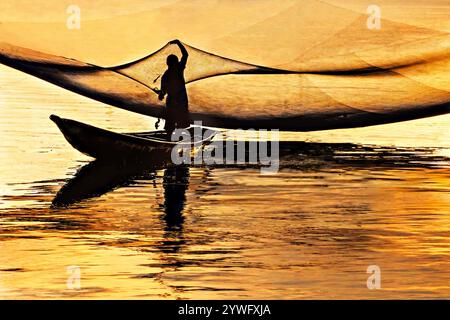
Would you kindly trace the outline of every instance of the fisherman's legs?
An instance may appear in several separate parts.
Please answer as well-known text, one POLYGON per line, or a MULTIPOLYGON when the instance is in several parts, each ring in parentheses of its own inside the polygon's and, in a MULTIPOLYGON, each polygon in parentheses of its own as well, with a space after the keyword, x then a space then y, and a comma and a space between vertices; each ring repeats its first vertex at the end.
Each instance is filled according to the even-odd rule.
POLYGON ((188 112, 187 108, 180 108, 179 112, 177 112, 176 119, 176 127, 179 128, 186 128, 190 126, 190 119, 189 110, 188 112))
POLYGON ((165 127, 164 128, 167 133, 167 136, 169 140, 173 131, 175 130, 176 126, 176 110, 175 110, 172 108, 167 108, 166 111, 165 127))
POLYGON ((189 112, 187 108, 181 107, 167 107, 166 112, 166 121, 165 130, 177 128, 185 128, 190 126, 190 117, 189 112))
POLYGON ((170 140, 172 132, 177 128, 181 129, 186 128, 190 126, 190 117, 188 109, 187 99, 182 99, 182 101, 178 101, 172 98, 168 98, 166 106, 166 118, 165 125, 164 129, 166 130, 168 140, 170 140))

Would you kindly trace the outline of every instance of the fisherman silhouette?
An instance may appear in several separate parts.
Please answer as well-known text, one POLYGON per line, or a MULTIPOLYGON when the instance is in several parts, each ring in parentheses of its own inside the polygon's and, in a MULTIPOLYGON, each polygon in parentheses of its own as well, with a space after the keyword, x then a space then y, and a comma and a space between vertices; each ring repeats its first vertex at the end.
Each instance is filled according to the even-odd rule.
POLYGON ((169 138, 175 128, 187 128, 190 124, 188 105, 188 100, 185 83, 184 72, 188 57, 188 53, 186 49, 179 40, 174 40, 168 43, 171 44, 177 44, 182 54, 182 57, 179 62, 177 55, 172 54, 167 57, 167 64, 168 68, 163 75, 161 81, 161 89, 158 93, 158 98, 162 101, 167 93, 166 104, 166 120, 164 129, 166 130, 169 138))

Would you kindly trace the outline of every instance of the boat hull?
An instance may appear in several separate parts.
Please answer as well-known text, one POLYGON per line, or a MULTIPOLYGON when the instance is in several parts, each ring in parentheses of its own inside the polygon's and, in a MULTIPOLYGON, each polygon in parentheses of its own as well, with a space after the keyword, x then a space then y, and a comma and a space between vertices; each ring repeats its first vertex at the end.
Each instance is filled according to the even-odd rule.
MULTIPOLYGON (((58 127, 68 142, 77 150, 93 158, 111 161, 126 159, 139 159, 143 160, 147 157, 161 156, 165 154, 170 156, 173 148, 197 147, 210 142, 214 135, 212 130, 202 139, 195 140, 190 143, 177 143, 163 139, 165 134, 163 131, 157 131, 145 133, 126 134, 113 132, 73 120, 61 118, 55 115, 49 117, 58 127)), ((202 128, 202 136, 207 130, 202 128)))

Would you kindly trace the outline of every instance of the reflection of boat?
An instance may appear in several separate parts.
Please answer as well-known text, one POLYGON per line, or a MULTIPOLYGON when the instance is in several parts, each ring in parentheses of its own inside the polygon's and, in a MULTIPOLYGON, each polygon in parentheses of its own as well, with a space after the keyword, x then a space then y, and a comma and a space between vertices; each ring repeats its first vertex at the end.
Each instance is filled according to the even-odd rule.
MULTIPOLYGON (((421 167, 435 167, 448 166, 448 158, 436 155, 433 149, 396 148, 392 147, 364 146, 347 143, 315 143, 288 141, 281 141, 279 145, 279 170, 316 170, 320 167, 348 168, 352 170, 356 167, 362 167, 366 168, 377 167, 395 168, 406 167, 416 168, 421 167)), ((176 184, 175 190, 180 190, 185 183, 184 179, 189 175, 184 172, 189 170, 189 166, 174 166, 170 159, 170 152, 158 152, 158 156, 146 158, 146 162, 139 159, 130 159, 126 161, 96 160, 82 167, 59 191, 52 202, 54 206, 62 206, 72 204, 88 198, 99 196, 117 188, 129 185, 136 179, 153 180, 156 170, 166 169, 164 185, 173 186, 172 182, 176 184)), ((177 211, 178 206, 182 206, 182 196, 177 192, 171 192, 171 197, 166 197, 165 208, 170 212, 177 211)), ((243 163, 245 164, 225 164, 208 166, 211 170, 215 168, 259 168, 260 164, 243 163)), ((245 143, 241 141, 235 144, 245 143)), ((248 159, 248 148, 246 157, 248 159)))
POLYGON ((112 132, 76 121, 61 118, 53 114, 50 119, 55 122, 67 140, 74 148, 87 155, 99 159, 106 159, 110 160, 135 158, 136 159, 146 160, 156 156, 160 157, 163 152, 169 153, 175 145, 180 148, 201 146, 211 141, 215 134, 214 131, 203 128, 197 128, 191 127, 185 130, 187 130, 192 140, 189 142, 175 142, 167 140, 165 131, 155 131, 143 133, 134 133, 124 134, 112 132))
POLYGON ((52 206, 65 206, 87 199, 100 196, 119 187, 128 185, 138 178, 143 179, 153 179, 156 170, 161 169, 168 160, 167 158, 161 157, 152 160, 145 164, 139 163, 127 163, 96 160, 82 167, 59 191, 52 202, 52 206))

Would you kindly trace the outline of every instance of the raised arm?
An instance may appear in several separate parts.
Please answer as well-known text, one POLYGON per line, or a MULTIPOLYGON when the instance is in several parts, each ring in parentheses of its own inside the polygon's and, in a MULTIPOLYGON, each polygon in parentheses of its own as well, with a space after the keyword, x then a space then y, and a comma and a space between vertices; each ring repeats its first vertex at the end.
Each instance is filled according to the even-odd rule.
POLYGON ((179 48, 182 54, 182 58, 180 60, 180 64, 182 67, 183 69, 186 65, 187 61, 189 55, 186 49, 182 43, 178 40, 174 40, 168 43, 172 44, 176 44, 179 48))

